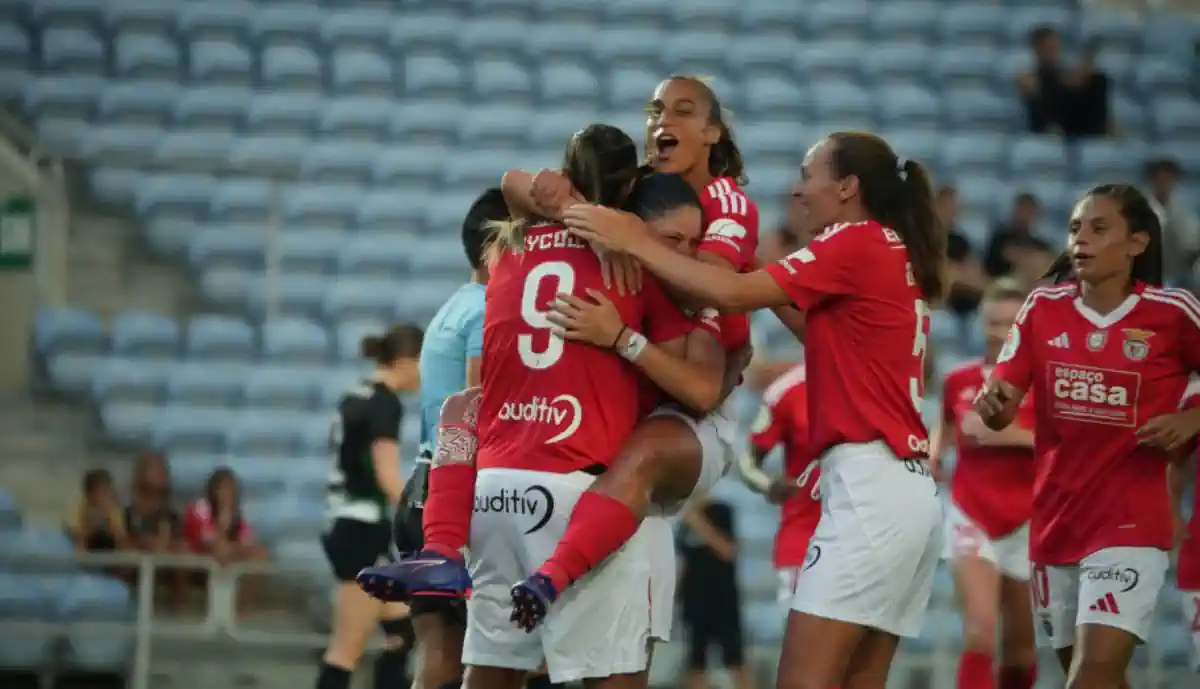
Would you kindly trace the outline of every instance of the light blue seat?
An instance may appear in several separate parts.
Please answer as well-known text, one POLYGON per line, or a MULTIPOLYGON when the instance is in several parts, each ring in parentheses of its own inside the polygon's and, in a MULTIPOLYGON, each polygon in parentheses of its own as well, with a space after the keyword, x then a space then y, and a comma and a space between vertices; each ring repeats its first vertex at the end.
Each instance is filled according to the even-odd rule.
POLYGON ((102 73, 106 62, 105 48, 101 40, 90 30, 79 27, 51 27, 42 32, 41 46, 42 66, 50 70, 68 71, 74 74, 84 73, 89 74, 102 73))
POLYGON ((835 82, 822 82, 813 85, 811 104, 815 117, 820 120, 833 121, 844 119, 861 121, 870 119, 874 113, 874 103, 869 93, 865 90, 848 84, 835 82))
POLYGON ((392 19, 396 13, 380 8, 364 7, 349 7, 327 12, 321 22, 319 35, 322 42, 330 46, 337 46, 347 44, 377 44, 381 47, 386 44, 391 30, 392 19))
POLYGON ((993 178, 983 177, 972 177, 956 181, 957 188, 960 200, 965 214, 973 213, 982 215, 988 218, 995 219, 995 209, 1001 199, 1011 199, 1011 191, 1008 186, 993 178))
POLYGON ((330 343, 325 330, 317 324, 307 320, 296 318, 278 318, 266 322, 262 327, 262 354, 265 359, 276 361, 310 362, 321 361, 327 358, 330 343))
MULTIPOLYGON (((593 122, 611 122, 608 118, 590 108, 573 108, 566 109, 557 108, 533 111, 529 127, 530 145, 539 148, 562 148, 573 134, 593 122)), ((636 136, 635 132, 627 132, 632 136, 636 136)))
POLYGON ((177 2, 165 2, 161 0, 108 0, 103 6, 103 19, 106 27, 114 31, 129 30, 166 35, 173 27, 179 8, 177 2))
POLYGON ((828 40, 822 39, 802 44, 796 54, 795 63, 802 78, 807 77, 806 82, 819 81, 828 82, 842 80, 858 83, 860 75, 859 63, 863 48, 860 42, 846 39, 838 40, 828 40))
POLYGON ((1140 50, 1142 38, 1145 32, 1144 19, 1131 13, 1106 11, 1099 9, 1090 9, 1081 13, 1078 26, 1078 37, 1082 42, 1094 38, 1103 41, 1105 53, 1111 49, 1123 52, 1134 52, 1140 50))
POLYGON ((218 131, 182 131, 174 130, 166 132, 158 141, 153 154, 155 161, 165 164, 186 164, 194 162, 217 165, 227 160, 234 138, 233 133, 218 131))
POLYGON ((803 155, 802 151, 812 144, 807 131, 793 120, 759 120, 751 127, 742 128, 737 131, 737 143, 748 158, 757 162, 785 164, 789 163, 796 164, 803 155))
POLYGON ((462 93, 465 76, 457 63, 450 58, 440 55, 418 55, 409 56, 404 63, 404 91, 411 96, 450 98, 456 98, 462 93))
POLYGON ((1061 32, 1068 30, 1071 23, 1075 18, 1073 12, 1065 7, 1052 5, 1019 8, 1006 12, 1006 32, 1009 41, 1016 44, 1027 44, 1033 29, 1042 26, 1048 26, 1056 29, 1061 32))
POLYGON ((1191 59, 1194 44, 1200 39, 1200 22, 1187 20, 1177 13, 1160 13, 1145 17, 1142 27, 1142 48, 1147 55, 1157 55, 1172 56, 1186 60, 1191 59))
POLYGON ((162 398, 166 380, 172 364, 167 360, 112 358, 106 358, 96 370, 92 378, 90 391, 93 398, 103 404, 112 403, 154 404, 162 398))
POLYGON ((1159 139, 1163 140, 1180 139, 1186 140, 1200 138, 1200 105, 1194 99, 1183 97, 1164 97, 1156 99, 1152 107, 1154 123, 1159 139))
MULTIPOLYGON (((187 407, 178 404, 164 409, 155 420, 151 438, 156 447, 167 448, 168 452, 223 452, 227 432, 237 419, 245 417, 232 409, 197 407, 187 407)), ((212 377, 220 376, 224 379, 224 373, 218 374, 218 369, 211 372, 212 377)), ((226 381, 232 385, 240 382, 237 378, 231 378, 226 381)))
POLYGON ((56 617, 62 621, 105 620, 127 620, 132 618, 133 610, 133 601, 128 587, 118 579, 102 575, 81 573, 73 575, 58 589, 55 604, 56 617))
POLYGON ((1188 63, 1179 60, 1164 58, 1147 58, 1138 63, 1134 77, 1135 85, 1140 92, 1152 97, 1158 97, 1163 94, 1183 95, 1188 93, 1188 89, 1190 85, 1191 73, 1188 63))
POLYGON ((802 112, 806 104, 805 94, 793 80, 781 76, 748 77, 743 90, 745 106, 748 112, 760 117, 794 117, 798 112, 802 112))
POLYGON ((682 3, 673 7, 672 18, 678 25, 703 30, 727 30, 735 26, 739 20, 739 11, 736 5, 732 5, 721 0, 693 0, 687 3, 682 3))
MULTIPOLYGON (((930 66, 934 80, 944 89, 979 88, 990 87, 995 79, 993 75, 1002 54, 984 45, 978 46, 967 44, 959 46, 946 46, 936 52, 930 66)), ((1011 81, 1010 87, 1015 88, 1011 81)))
POLYGON ((887 131, 884 136, 899 156, 916 160, 927 167, 935 167, 938 163, 939 142, 944 135, 940 130, 933 128, 926 129, 915 128, 887 131))
POLYGON ((540 68, 535 81, 540 87, 541 101, 553 104, 556 108, 561 107, 595 106, 599 101, 601 92, 599 82, 590 70, 578 64, 563 63, 546 65, 540 68))
MULTIPOLYGON (((24 670, 39 672, 50 663, 55 649, 56 636, 49 634, 44 631, 33 631, 22 629, 13 629, 0 632, 0 666, 19 671, 24 670)), ((16 595, 21 595, 36 587, 37 577, 33 575, 22 576, 9 574, 0 579, 0 599, 6 595, 1 592, 8 588, 16 595)))
POLYGON ((392 278, 402 275, 407 269, 411 261, 410 255, 419 254, 420 270, 424 273, 432 272, 431 266, 425 261, 424 249, 425 243, 408 234, 387 232, 382 233, 361 234, 344 243, 337 254, 337 271, 345 276, 392 278))
MULTIPOLYGON (((338 358, 344 361, 358 361, 362 358, 361 347, 362 342, 365 337, 377 335, 387 329, 388 325, 383 319, 377 319, 358 318, 340 322, 337 326, 335 332, 336 350, 338 358)), ((322 406, 330 408, 336 404, 336 400, 345 391, 341 381, 335 381, 324 386, 320 393, 322 406), (324 404, 330 401, 331 395, 334 400, 333 404, 324 404)))
POLYGON ((189 362, 177 367, 168 374, 166 380, 166 396, 171 405, 178 406, 211 407, 215 408, 229 405, 238 401, 246 369, 242 365, 205 361, 207 362, 189 362))
POLYGON ((339 93, 362 93, 391 94, 393 90, 393 73, 391 63, 382 55, 373 51, 359 48, 347 48, 335 51, 330 58, 330 75, 332 88, 339 93))
POLYGON ((425 225, 429 231, 436 234, 454 232, 458 231, 449 228, 460 228, 464 217, 481 190, 476 189, 456 193, 442 194, 430 197, 425 205, 426 216, 425 225))
POLYGON ((1010 154, 1009 173, 1015 179, 1027 179, 1033 177, 1045 176, 1064 177, 1068 168, 1067 152, 1062 141, 1056 138, 1031 135, 1020 135, 1011 140, 1009 146, 1010 154))
POLYGON ((290 134, 305 133, 309 131, 322 106, 322 102, 318 95, 304 91, 280 91, 256 94, 249 103, 246 115, 246 126, 250 131, 272 134, 290 134))
POLYGON ((936 127, 940 121, 940 103, 938 97, 923 87, 911 85, 884 86, 875 90, 878 112, 885 126, 936 127))
POLYGON ((118 122, 134 120, 139 121, 162 122, 173 109, 180 96, 179 87, 172 83, 156 80, 137 80, 126 82, 110 82, 99 96, 97 112, 101 121, 118 122))
POLYGON ((938 18, 953 10, 954 6, 920 0, 904 0, 892 2, 877 3, 872 6, 867 18, 870 31, 876 41, 892 41, 909 40, 923 44, 932 38, 938 25, 938 18))
POLYGON ((256 348, 254 331, 249 325, 238 319, 226 316, 214 315, 200 315, 192 318, 187 325, 185 347, 188 356, 197 359, 224 360, 245 360, 253 356, 256 348))
POLYGON ((189 213, 206 205, 211 195, 217 187, 217 183, 211 176, 191 173, 154 174, 147 177, 135 193, 135 208, 139 216, 145 217, 162 213, 171 213, 176 214, 189 213))
POLYGON ((184 452, 172 452, 170 463, 172 484, 177 494, 192 495, 202 494, 210 477, 215 470, 230 464, 230 458, 226 452, 210 453, 184 452))
POLYGON ((217 38, 207 38, 192 42, 190 46, 190 66, 189 73, 193 82, 202 82, 247 84, 253 80, 251 55, 242 44, 217 38))
POLYGON ((1080 141, 1077 148, 1078 158, 1078 178, 1102 183, 1136 179, 1141 170, 1148 151, 1141 141, 1098 139, 1080 141))
POLYGON ((92 387, 97 371, 105 365, 106 357, 95 354, 80 354, 64 353, 55 355, 48 360, 48 376, 55 390, 61 393, 76 394, 86 393, 92 387))
POLYGON ((318 118, 318 129, 324 136, 359 137, 374 140, 380 138, 387 129, 392 103, 390 99, 370 96, 358 97, 349 96, 326 101, 321 108, 318 118))
POLYGON ((1144 103, 1118 91, 1110 96, 1110 105, 1113 119, 1121 124, 1122 129, 1126 131, 1128 135, 1138 138, 1150 138, 1152 129, 1151 121, 1147 114, 1144 103))
POLYGON ((734 41, 727 27, 724 31, 712 30, 689 30, 673 32, 667 36, 665 41, 659 39, 662 46, 661 59, 670 65, 686 65, 688 70, 694 73, 708 75, 717 74, 723 71, 727 65, 725 57, 721 52, 710 49, 715 45, 727 45, 734 41))
POLYGON ((311 423, 312 415, 301 412, 285 412, 263 409, 256 409, 255 413, 240 415, 229 428, 226 439, 226 445, 232 454, 266 457, 291 457, 297 454, 299 443, 299 429, 311 423))
POLYGON ((595 47, 602 33, 596 26, 584 23, 559 21, 549 21, 540 24, 537 31, 522 31, 524 57, 531 60, 544 61, 549 64, 556 64, 560 59, 577 60, 589 54, 595 47))
POLYGON ((188 259, 192 266, 200 270, 216 267, 258 268, 262 266, 266 240, 266 234, 263 228, 253 225, 217 225, 200 229, 188 240, 188 259))
POLYGON ((250 22, 250 32, 254 39, 261 42, 279 42, 290 39, 303 42, 318 34, 327 17, 323 8, 315 4, 303 2, 272 2, 259 5, 256 12, 250 22))
MULTIPOLYGON (((51 617, 53 612, 53 596, 39 581, 40 577, 35 574, 2 572, 0 576, 0 615, 7 619, 43 620, 51 617)), ((14 553, 7 548, 18 540, 25 541, 27 532, 16 531, 0 533, 0 542, 6 546, 4 552, 6 556, 14 553)), ((0 639, 0 646, 7 646, 12 638, 6 632, 0 639)), ((22 649, 26 652, 13 655, 31 657, 34 649, 22 649)), ((28 664, 22 664, 17 667, 32 667, 34 663, 31 658, 28 664)))
POLYGON ((44 357, 62 353, 79 354, 98 354, 107 349, 108 342, 101 319, 93 312, 84 309, 68 308, 42 309, 36 314, 33 329, 33 342, 37 352, 44 357))
POLYGON ((650 28, 623 24, 619 26, 608 26, 599 31, 597 40, 592 43, 592 56, 596 64, 608 65, 612 68, 631 68, 650 69, 657 64, 661 62, 661 51, 662 33, 650 28))
MULTIPOLYGON (((241 220, 263 220, 268 215, 271 193, 270 187, 267 181, 256 179, 222 180, 211 192, 209 198, 208 211, 212 219, 233 222, 241 220)), ((235 153, 230 155, 232 160, 238 161, 235 143, 235 153)), ((290 142, 284 138, 283 143, 290 142)))
POLYGON ((160 409, 158 403, 129 403, 115 401, 104 403, 100 408, 100 421, 108 439, 114 443, 146 446, 143 444, 150 441, 154 424, 160 409))
MULTIPOLYGON (((268 368, 257 368, 251 371, 243 390, 244 403, 250 407, 270 407, 284 409, 305 409, 313 406, 317 396, 317 384, 306 376, 297 375, 297 369, 273 366, 268 368)), ((231 448, 235 453, 237 448, 231 448)))
POLYGON ((485 102, 506 102, 525 103, 531 99, 533 91, 533 84, 529 74, 521 65, 511 60, 494 58, 490 59, 478 59, 472 64, 470 89, 473 95, 485 102))
MULTIPOLYGON (((421 253, 418 259, 408 259, 412 270, 418 269, 422 275, 428 275, 432 277, 443 276, 461 277, 468 274, 469 267, 461 241, 446 234, 426 238, 420 243, 421 253)), ((415 244, 408 244, 410 253, 415 244)))
POLYGON ((270 44, 263 49, 260 60, 261 75, 264 85, 274 88, 298 88, 318 89, 322 81, 320 60, 312 51, 303 46, 291 44, 270 44))
POLYGON ((755 34, 762 32, 772 32, 795 35, 797 28, 803 26, 805 17, 801 7, 790 3, 776 2, 772 0, 755 1, 744 3, 741 7, 741 23, 744 28, 753 30, 755 34))
POLYGON ((941 309, 936 309, 930 315, 930 338, 937 344, 941 346, 953 346, 957 347, 962 333, 962 327, 957 317, 950 313, 941 309))
POLYGON ((365 141, 325 140, 316 142, 308 147, 303 153, 300 169, 301 178, 314 181, 351 183, 364 182, 369 178, 372 164, 379 145, 365 141))
POLYGON ((450 9, 437 9, 418 12, 409 12, 398 14, 389 27, 389 44, 392 52, 408 51, 410 55, 425 54, 432 52, 447 53, 456 45, 463 23, 463 17, 450 9))
POLYGON ((12 493, 7 490, 0 490, 0 532, 16 530, 22 527, 22 516, 20 507, 12 493))
POLYGON ((200 289, 204 297, 223 307, 230 308, 243 306, 246 300, 246 295, 253 290, 263 288, 263 282, 261 278, 241 269, 217 268, 204 270, 200 279, 200 289))
POLYGON ((663 25, 672 18, 673 10, 671 4, 660 0, 614 0, 604 4, 603 11, 606 18, 618 22, 644 26, 656 24, 663 25))
MULTIPOLYGON (((246 500, 254 500, 287 492, 293 461, 285 462, 280 460, 285 455, 275 456, 237 456, 230 458, 229 464, 237 476, 246 500)), ((290 461, 294 455, 286 455, 290 461)), ((248 437, 255 437, 252 433, 248 437)))
POLYGON ((483 188, 497 184, 506 170, 516 163, 511 151, 465 150, 451 155, 446 161, 444 171, 446 184, 454 187, 483 188))
POLYGON ((425 327, 433 315, 462 284, 462 279, 427 279, 407 282, 395 289, 394 296, 396 307, 394 314, 396 319, 413 323, 421 327, 425 327))
POLYGON ((514 18, 494 18, 486 17, 469 17, 462 24, 456 43, 460 54, 476 59, 485 59, 508 58, 517 54, 524 50, 524 36, 531 31, 528 23, 514 18))
POLYGON ((241 0, 224 0, 219 3, 197 3, 187 2, 182 5, 178 14, 177 29, 180 34, 189 38, 195 38, 201 36, 223 36, 228 37, 246 34, 250 21, 255 13, 255 4, 241 0))
POLYGON ((1021 120, 1016 110, 1015 100, 1000 97, 990 90, 978 89, 957 90, 954 97, 944 101, 947 123, 954 127, 965 130, 973 130, 994 132, 999 131, 1011 131, 1021 120))
MULTIPOLYGON (((32 526, 21 530, 0 532, 0 551, 18 567, 28 567, 38 570, 56 569, 61 571, 70 569, 74 553, 74 548, 70 540, 59 527, 32 526)), ((18 599, 34 605, 34 609, 25 608, 26 615, 49 612, 43 609, 44 601, 38 600, 40 592, 32 592, 33 596, 18 599)), ((11 605, 13 601, 5 599, 5 604, 11 605)), ((6 587, 0 586, 1 593, 6 587)))
POLYGON ((120 158, 144 160, 152 156, 163 134, 161 127, 148 124, 129 123, 103 125, 92 128, 87 139, 81 142, 81 152, 87 158, 110 161, 120 158))
POLYGON ((304 227, 333 228, 350 226, 363 196, 363 190, 357 186, 313 184, 289 185, 282 190, 281 209, 284 221, 291 227, 304 227))
POLYGON ((29 62, 32 50, 28 35, 15 24, 6 24, 0 27, 0 63, 7 65, 24 66, 29 62))
POLYGON ((468 111, 461 124, 460 133, 464 144, 475 147, 518 148, 524 145, 527 140, 528 133, 529 109, 510 105, 498 105, 496 106, 479 106, 468 111))
POLYGON ((459 100, 453 98, 448 100, 408 100, 392 108, 388 115, 389 121, 389 134, 391 138, 406 144, 450 144, 457 136, 466 108, 459 100))
POLYGON ((879 86, 895 85, 906 82, 921 83, 926 81, 931 70, 932 52, 926 44, 915 42, 893 42, 876 43, 868 50, 862 52, 859 57, 861 69, 867 79, 879 86))
POLYGON ((965 47, 993 46, 1005 40, 1005 24, 1012 10, 999 4, 943 4, 936 16, 936 35, 943 45, 957 45, 965 47))
POLYGON ((117 203, 128 206, 132 203, 136 190, 140 185, 144 176, 141 171, 127 168, 99 167, 94 167, 89 170, 89 185, 93 195, 99 200, 111 203, 117 203))
POLYGON ((114 46, 114 65, 119 76, 138 77, 151 76, 165 78, 175 77, 179 74, 180 58, 177 48, 162 35, 138 34, 117 34, 114 46))
POLYGON ((110 330, 110 336, 114 353, 121 356, 140 357, 172 357, 178 353, 181 337, 180 329, 173 320, 163 315, 147 312, 122 312, 114 317, 110 330))
POLYGON ((725 59, 730 72, 736 74, 760 74, 767 73, 787 76, 791 74, 795 54, 801 46, 796 37, 770 34, 761 36, 756 36, 754 40, 732 42, 725 51, 725 59))
POLYGON ((263 540, 269 542, 291 538, 307 537, 311 539, 317 538, 327 524, 324 505, 319 502, 315 503, 301 501, 292 496, 284 495, 261 501, 255 501, 245 506, 247 517, 261 535, 263 540))
POLYGON ((661 75, 645 69, 640 69, 632 68, 616 68, 611 71, 607 83, 607 96, 608 106, 613 109, 622 110, 633 108, 646 103, 652 95, 656 87, 661 80, 661 75))
MULTIPOLYGON (((324 276, 300 274, 285 274, 279 282, 279 295, 281 314, 289 315, 317 316, 320 312, 320 307, 326 293, 329 289, 328 279, 324 276)), ((256 315, 265 315, 267 293, 262 275, 253 275, 248 283, 247 291, 244 295, 244 307, 256 315)))
POLYGON ((133 662, 135 643, 133 631, 120 631, 113 633, 97 634, 93 632, 76 630, 67 633, 64 664, 68 667, 78 671, 100 673, 122 673, 127 671, 133 662))
POLYGON ((943 138, 940 157, 944 169, 956 178, 980 175, 993 175, 1003 169, 1008 156, 1006 139, 1000 135, 987 136, 981 132, 968 134, 951 134, 943 138))
POLYGON ((289 273, 322 273, 330 271, 335 263, 337 254, 346 243, 350 235, 343 230, 323 229, 293 229, 284 233, 280 239, 281 265, 283 271, 289 273))
POLYGON ((105 85, 103 80, 94 76, 73 75, 69 76, 45 76, 29 83, 23 93, 22 100, 25 111, 38 118, 61 117, 88 117, 105 85))
POLYGON ((16 102, 21 100, 28 86, 35 78, 31 72, 26 67, 18 65, 11 65, 7 66, 0 62, 0 98, 5 102, 16 102))
POLYGON ((395 311, 397 301, 406 295, 393 280, 346 277, 333 282, 323 296, 322 311, 329 320, 360 319, 389 320, 395 311))
POLYGON ((174 110, 174 120, 177 125, 198 128, 228 130, 237 129, 245 118, 251 102, 251 93, 244 88, 229 86, 198 86, 189 88, 183 91, 174 110))
POLYGON ((355 222, 360 229, 388 232, 420 230, 425 214, 424 206, 428 197, 418 189, 397 189, 396 191, 378 190, 370 192, 364 197, 356 215, 355 222))
POLYGON ((836 39, 844 38, 859 39, 865 37, 868 27, 868 8, 866 3, 861 0, 843 0, 839 2, 822 2, 804 10, 806 30, 810 35, 836 39))
POLYGON ((229 150, 229 164, 239 168, 247 168, 252 171, 289 171, 298 168, 310 143, 306 137, 295 135, 279 135, 265 134, 243 137, 235 140, 229 150))

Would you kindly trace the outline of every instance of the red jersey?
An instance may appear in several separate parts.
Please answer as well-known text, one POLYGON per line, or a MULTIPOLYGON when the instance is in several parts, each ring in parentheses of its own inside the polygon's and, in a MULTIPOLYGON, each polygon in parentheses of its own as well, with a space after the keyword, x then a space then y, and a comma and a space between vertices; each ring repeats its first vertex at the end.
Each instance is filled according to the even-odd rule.
MULTIPOLYGON (((183 521, 182 535, 190 550, 195 553, 210 553, 219 532, 216 515, 207 499, 201 498, 192 503, 186 510, 183 521)), ((251 526, 244 518, 239 518, 229 529, 225 535, 226 539, 244 544, 253 543, 254 535, 251 526)))
MULTIPOLYGON (((1197 448, 1193 457, 1196 480, 1193 486, 1193 501, 1192 515, 1188 524, 1187 537, 1181 544, 1177 566, 1177 585, 1180 590, 1189 591, 1200 591, 1200 448, 1197 448)), ((1193 378, 1186 391, 1181 405, 1181 409, 1192 409, 1200 406, 1200 378, 1193 378)))
POLYGON ((481 371, 480 440, 477 462, 478 469, 501 467, 566 473, 596 464, 608 464, 642 415, 638 397, 644 379, 638 368, 612 352, 584 344, 567 342, 551 333, 546 309, 558 293, 584 295, 588 289, 605 291, 629 326, 643 333, 653 343, 683 338, 695 325, 670 301, 656 279, 645 280, 639 294, 622 296, 604 288, 599 258, 590 246, 557 224, 543 224, 528 228, 522 253, 506 252, 492 267, 486 295, 481 371))
MULTIPOLYGON (((729 177, 719 177, 709 184, 699 196, 705 225, 705 230, 697 251, 707 252, 725 259, 739 272, 748 272, 753 264, 757 248, 759 229, 759 216, 757 206, 740 188, 735 180, 729 177)), ((734 351, 749 344, 750 338, 749 316, 745 314, 721 315, 720 322, 720 339, 726 351, 734 351)))
POLYGON ((784 374, 765 389, 762 409, 753 426, 750 439, 753 445, 764 453, 779 445, 783 446, 785 453, 784 467, 787 478, 796 482, 800 490, 782 505, 780 526, 775 540, 774 565, 779 569, 799 567, 803 565, 809 542, 820 518, 819 465, 808 449, 808 415, 804 365, 798 365, 784 374))
POLYGON ((1108 547, 1150 547, 1168 550, 1172 545, 1167 479, 1168 455, 1161 450, 1139 443, 1134 432, 1153 417, 1176 412, 1192 371, 1200 370, 1200 301, 1182 290, 1135 285, 1134 293, 1108 315, 1098 313, 1083 304, 1077 282, 1034 289, 1022 309, 992 374, 1035 396, 1035 472, 1031 526, 1031 559, 1042 565, 1074 564, 1093 553, 1108 547))
MULTIPOLYGON (((961 365, 945 377, 942 401, 943 422, 954 427, 957 452, 957 461, 950 483, 951 494, 954 501, 963 512, 992 538, 1002 538, 1029 521, 1032 508, 1033 454, 1032 448, 988 446, 977 445, 972 437, 962 432, 963 418, 974 413, 974 399, 992 369, 980 360, 961 365)), ((1034 425, 1033 395, 1026 395, 1018 413, 1016 422, 1021 428, 1032 429, 1034 425)))
POLYGON ((805 356, 809 387, 820 395, 820 403, 809 410, 810 448, 816 458, 835 445, 883 440, 898 458, 922 458, 928 455, 928 434, 920 414, 924 384, 924 361, 929 328, 929 307, 916 284, 906 247, 896 232, 873 221, 832 225, 805 247, 765 269, 800 309, 806 311, 805 356))

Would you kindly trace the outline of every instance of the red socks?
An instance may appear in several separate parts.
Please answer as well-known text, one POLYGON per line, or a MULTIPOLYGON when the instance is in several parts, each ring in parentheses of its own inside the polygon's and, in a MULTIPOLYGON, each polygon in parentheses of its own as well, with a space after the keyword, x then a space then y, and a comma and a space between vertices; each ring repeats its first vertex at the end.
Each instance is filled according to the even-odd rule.
POLYGON ((1031 667, 1017 667, 1013 666, 1001 667, 999 674, 999 689, 1033 689, 1036 683, 1038 674, 1036 665, 1031 667))
POLYGON ((961 654, 958 674, 957 689, 996 689, 993 673, 993 660, 990 655, 976 652, 966 651, 961 654))
POLYGON ((457 463, 434 467, 429 474, 428 492, 423 510, 423 533, 425 541, 424 549, 439 553, 443 556, 462 560, 462 551, 468 544, 475 492, 476 468, 473 464, 457 463))
POLYGON ((571 514, 564 534, 550 558, 539 568, 538 572, 547 575, 560 593, 599 564, 608 556, 622 547, 637 531, 641 522, 630 508, 612 497, 586 490, 580 497, 571 514))

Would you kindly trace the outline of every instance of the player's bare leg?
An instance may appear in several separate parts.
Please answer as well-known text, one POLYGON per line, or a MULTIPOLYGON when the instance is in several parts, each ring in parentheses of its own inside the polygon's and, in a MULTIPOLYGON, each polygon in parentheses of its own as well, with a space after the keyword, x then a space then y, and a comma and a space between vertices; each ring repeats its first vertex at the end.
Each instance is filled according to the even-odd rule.
POLYGON ((1028 582, 1002 576, 1000 583, 1001 636, 1000 643, 1001 653, 998 689, 1033 689, 1037 679, 1037 654, 1032 614, 1031 597, 1028 582))
POLYGON ((418 652, 420 656, 419 671, 414 689, 439 689, 449 683, 460 679, 463 675, 463 667, 461 661, 463 638, 463 631, 461 627, 450 624, 441 614, 423 614, 413 618, 414 631, 418 641, 418 652))
POLYGON ((997 630, 1000 614, 1001 578, 998 570, 992 562, 973 555, 959 555, 954 558, 953 567, 957 594, 962 608, 964 647, 958 670, 957 689, 993 689, 995 672, 994 656, 997 640, 997 630))
POLYGON ((841 689, 885 689, 889 672, 899 641, 899 637, 877 630, 869 630, 857 646, 847 668, 844 680, 840 684, 841 689))
POLYGON ((1072 654, 1067 680, 1066 689, 1129 689, 1126 673, 1138 643, 1138 637, 1124 630, 1095 624, 1080 624, 1076 630, 1077 641, 1072 654))
POLYGON ((789 613, 783 641, 777 679, 777 689, 826 689, 839 686, 846 675, 857 650, 871 630, 856 624, 824 618, 793 610, 789 613))

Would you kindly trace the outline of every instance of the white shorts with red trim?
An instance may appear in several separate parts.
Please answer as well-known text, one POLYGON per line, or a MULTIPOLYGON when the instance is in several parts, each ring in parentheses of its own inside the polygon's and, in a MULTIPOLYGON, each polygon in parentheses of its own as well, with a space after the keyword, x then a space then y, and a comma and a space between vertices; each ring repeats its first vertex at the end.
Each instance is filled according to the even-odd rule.
POLYGON ((1015 531, 1000 538, 993 538, 959 508, 954 502, 950 501, 947 507, 946 530, 946 558, 952 561, 962 557, 976 557, 992 563, 1004 576, 1021 581, 1027 581, 1030 575, 1029 548, 1029 524, 1025 523, 1015 531))
MULTIPOLYGON (((666 416, 678 419, 687 425, 697 438, 701 449, 701 467, 696 485, 689 499, 693 497, 706 495, 729 470, 733 464, 734 449, 738 442, 737 435, 737 424, 721 409, 701 418, 694 417, 676 405, 666 405, 653 411, 650 416, 666 416)), ((689 501, 685 500, 675 505, 663 506, 667 515, 678 514, 689 501)))
POLYGON ((1165 583, 1169 560, 1168 553, 1160 549, 1140 547, 1115 547, 1100 550, 1087 556, 1078 565, 1045 565, 1033 564, 1030 579, 1039 645, 1059 649, 1075 646, 1077 626, 1087 624, 1106 626, 1124 630, 1143 642, 1148 640, 1158 596, 1165 583))

